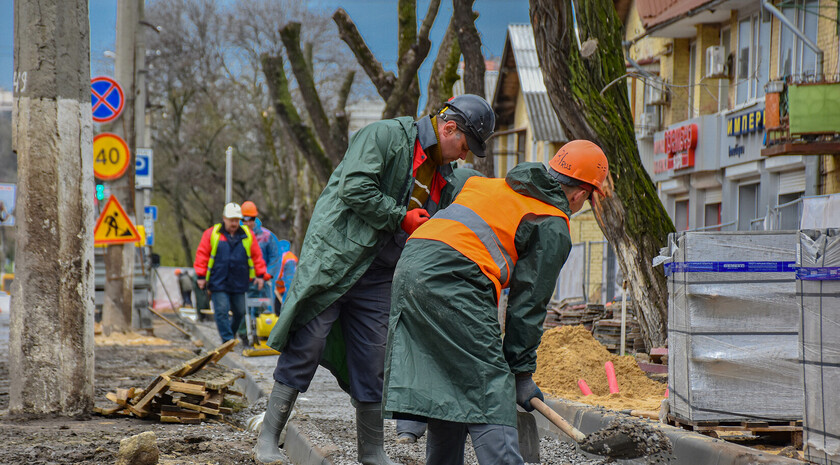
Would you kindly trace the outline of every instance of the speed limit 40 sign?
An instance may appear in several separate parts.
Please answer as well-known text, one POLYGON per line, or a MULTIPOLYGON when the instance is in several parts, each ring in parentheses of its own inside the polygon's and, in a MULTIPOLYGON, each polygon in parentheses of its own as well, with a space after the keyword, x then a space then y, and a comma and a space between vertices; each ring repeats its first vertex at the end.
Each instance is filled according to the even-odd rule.
POLYGON ((105 181, 114 180, 123 176, 129 166, 130 154, 127 144, 120 136, 110 133, 103 133, 94 137, 93 145, 94 157, 94 173, 96 178, 105 181))

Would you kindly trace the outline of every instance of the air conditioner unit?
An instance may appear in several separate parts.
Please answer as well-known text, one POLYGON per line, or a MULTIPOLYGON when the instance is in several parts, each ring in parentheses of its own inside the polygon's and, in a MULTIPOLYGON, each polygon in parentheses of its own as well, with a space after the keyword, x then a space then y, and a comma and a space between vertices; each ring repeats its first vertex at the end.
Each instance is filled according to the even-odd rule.
POLYGON ((639 122, 638 126, 639 130, 638 130, 640 138, 648 138, 652 137, 654 133, 658 130, 658 115, 654 112, 648 111, 640 114, 639 122))
POLYGON ((667 92, 663 81, 660 78, 656 78, 649 81, 646 86, 646 91, 648 92, 647 105, 663 105, 667 104, 667 92))
POLYGON ((711 46, 706 49, 706 60, 705 73, 704 77, 714 79, 724 78, 728 77, 726 70, 726 55, 724 46, 716 45, 718 46, 711 46))

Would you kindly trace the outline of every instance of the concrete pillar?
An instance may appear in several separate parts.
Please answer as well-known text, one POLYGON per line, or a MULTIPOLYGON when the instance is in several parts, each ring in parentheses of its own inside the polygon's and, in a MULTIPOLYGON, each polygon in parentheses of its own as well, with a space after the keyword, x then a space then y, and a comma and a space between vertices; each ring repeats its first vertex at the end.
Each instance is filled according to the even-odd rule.
POLYGON ((12 288, 9 352, 10 412, 17 414, 54 414, 72 416, 89 412, 93 406, 94 344, 93 340, 94 282, 93 257, 93 172, 89 50, 88 0, 17 0, 14 5, 15 73, 27 83, 17 88, 13 112, 13 142, 18 158, 18 188, 16 208, 16 276, 12 288))

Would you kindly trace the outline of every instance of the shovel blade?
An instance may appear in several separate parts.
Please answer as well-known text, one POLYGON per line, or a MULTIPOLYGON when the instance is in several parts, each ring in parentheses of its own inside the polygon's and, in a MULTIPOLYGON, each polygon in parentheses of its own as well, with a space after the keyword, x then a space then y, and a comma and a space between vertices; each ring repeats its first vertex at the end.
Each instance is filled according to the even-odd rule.
POLYGON ((540 440, 535 418, 531 413, 517 411, 517 422, 518 438, 520 453, 525 463, 540 463, 540 458, 539 454, 540 448, 540 440))

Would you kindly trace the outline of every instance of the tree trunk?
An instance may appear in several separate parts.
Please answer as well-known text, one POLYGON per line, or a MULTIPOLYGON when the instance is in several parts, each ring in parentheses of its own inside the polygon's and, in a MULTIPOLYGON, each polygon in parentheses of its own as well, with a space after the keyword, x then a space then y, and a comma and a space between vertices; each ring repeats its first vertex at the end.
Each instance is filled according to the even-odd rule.
POLYGON ((263 70, 270 93, 273 106, 280 120, 285 126, 296 146, 304 156, 322 184, 326 185, 334 167, 331 160, 323 150, 311 128, 303 122, 294 105, 288 86, 288 81, 284 70, 282 57, 263 55, 261 58, 263 70))
POLYGON ((9 411, 14 414, 50 414, 73 416, 90 413, 94 403, 94 385, 93 300, 94 296, 93 233, 94 214, 91 195, 94 190, 90 84, 88 2, 84 0, 21 1, 14 4, 16 96, 13 113, 13 139, 18 160, 18 188, 16 208, 16 278, 13 283, 9 346, 9 411))
POLYGON ((592 202, 597 221, 609 242, 615 247, 624 276, 629 281, 634 301, 639 311, 640 326, 648 348, 664 345, 667 335, 667 287, 662 269, 652 267, 652 260, 666 243, 668 233, 675 231, 673 225, 658 198, 655 187, 643 167, 638 153, 626 88, 622 85, 614 85, 601 94, 607 84, 625 73, 625 62, 621 46, 622 26, 611 0, 593 0, 576 3, 578 24, 586 57, 577 47, 569 0, 530 0, 531 21, 545 83, 553 106, 569 139, 588 139, 599 145, 607 155, 610 166, 606 198, 595 198, 592 202))
MULTIPOLYGON (((475 21, 478 15, 471 9, 475 0, 453 0, 454 8, 453 19, 456 23, 456 28, 459 44, 464 56, 464 85, 465 93, 478 95, 484 98, 486 94, 484 77, 486 69, 484 58, 481 52, 481 46, 480 37, 475 26, 475 21)), ((475 169, 481 172, 486 176, 491 177, 495 175, 493 155, 480 158, 473 155, 473 164, 475 169)), ((487 152, 492 154, 492 150, 487 152)))
POLYGON ((459 78, 457 70, 460 59, 461 51, 457 38, 456 24, 451 19, 438 50, 438 54, 433 64, 428 87, 427 102, 423 115, 429 115, 434 113, 442 107, 444 102, 452 96, 452 87, 459 78))

